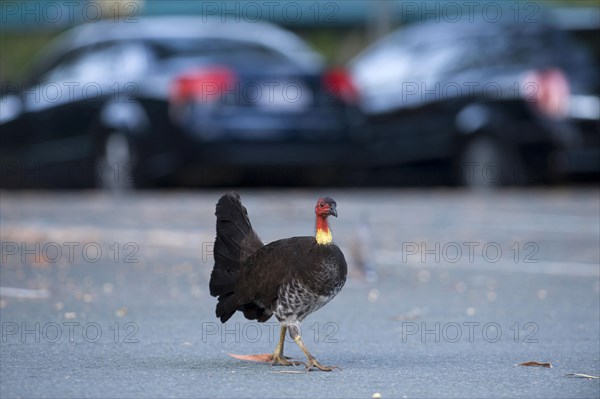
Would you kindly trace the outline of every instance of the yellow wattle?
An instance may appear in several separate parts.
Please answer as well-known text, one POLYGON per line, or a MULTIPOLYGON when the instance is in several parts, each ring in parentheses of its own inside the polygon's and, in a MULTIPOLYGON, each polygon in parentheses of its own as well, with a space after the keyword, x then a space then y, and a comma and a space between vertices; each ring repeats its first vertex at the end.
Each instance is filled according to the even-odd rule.
POLYGON ((317 243, 321 245, 330 244, 332 241, 332 235, 330 230, 328 228, 327 230, 317 229, 316 235, 316 239, 317 243))

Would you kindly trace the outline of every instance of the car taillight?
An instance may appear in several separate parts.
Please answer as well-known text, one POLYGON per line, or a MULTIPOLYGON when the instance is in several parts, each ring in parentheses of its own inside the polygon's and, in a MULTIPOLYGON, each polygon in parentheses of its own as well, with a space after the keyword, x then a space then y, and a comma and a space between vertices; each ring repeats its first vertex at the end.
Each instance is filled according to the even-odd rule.
POLYGON ((236 78, 235 74, 229 68, 223 67, 213 67, 213 68, 191 71, 179 76, 173 81, 170 92, 170 98, 172 103, 179 104, 191 101, 199 102, 203 103, 216 101, 225 93, 230 90, 235 86, 236 78))
POLYGON ((543 70, 529 72, 525 77, 523 83, 523 94, 526 100, 538 111, 547 117, 558 118, 563 118, 568 114, 569 105, 570 89, 568 81, 564 73, 560 69, 554 68, 543 70))
POLYGON ((331 94, 348 104, 356 104, 358 101, 358 92, 348 72, 342 69, 332 69, 323 75, 323 85, 331 94))

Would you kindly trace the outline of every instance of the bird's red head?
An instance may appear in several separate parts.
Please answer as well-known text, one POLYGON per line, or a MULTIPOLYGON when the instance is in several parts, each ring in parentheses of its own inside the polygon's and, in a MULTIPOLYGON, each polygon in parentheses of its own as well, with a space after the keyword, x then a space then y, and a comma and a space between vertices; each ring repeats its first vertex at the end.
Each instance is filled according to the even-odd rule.
POLYGON ((323 197, 318 199, 315 209, 315 213, 317 217, 324 218, 330 215, 337 217, 336 202, 332 198, 328 197, 323 197))
POLYGON ((332 235, 329 229, 327 218, 330 215, 337 217, 336 202, 332 198, 326 197, 319 198, 315 207, 316 221, 316 240, 319 245, 327 245, 332 243, 332 235))

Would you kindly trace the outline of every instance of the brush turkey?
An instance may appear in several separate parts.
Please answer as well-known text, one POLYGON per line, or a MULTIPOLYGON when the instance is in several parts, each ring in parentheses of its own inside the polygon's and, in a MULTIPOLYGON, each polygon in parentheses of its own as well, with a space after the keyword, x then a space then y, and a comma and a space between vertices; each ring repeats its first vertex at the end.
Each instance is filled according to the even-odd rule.
POLYGON ((215 315, 224 323, 238 310, 248 319, 264 323, 274 315, 280 323, 280 339, 273 354, 234 356, 239 359, 268 362, 281 365, 305 365, 308 371, 314 367, 329 372, 337 366, 322 366, 303 344, 299 328, 301 322, 310 314, 328 303, 343 287, 347 274, 347 266, 343 253, 333 242, 327 219, 329 215, 337 217, 336 202, 329 197, 319 198, 315 207, 316 221, 316 236, 295 237, 283 239, 264 245, 252 227, 247 212, 237 193, 231 192, 219 198, 216 208, 216 229, 217 233, 214 249, 215 264, 210 279, 210 294, 218 298, 215 315), (292 361, 283 354, 286 330, 307 357, 308 363, 292 361))

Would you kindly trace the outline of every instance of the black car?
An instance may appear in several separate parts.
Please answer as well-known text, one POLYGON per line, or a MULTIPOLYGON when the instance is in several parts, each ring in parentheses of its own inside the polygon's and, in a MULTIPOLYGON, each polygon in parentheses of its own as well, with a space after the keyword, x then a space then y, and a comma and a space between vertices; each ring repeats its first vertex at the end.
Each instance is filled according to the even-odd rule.
POLYGON ((401 180, 407 183, 417 183, 425 181, 453 181, 468 185, 494 185, 552 181, 572 173, 600 173, 599 81, 596 66, 588 51, 571 39, 568 33, 554 26, 550 17, 540 15, 536 20, 517 19, 508 11, 503 18, 467 17, 416 22, 381 39, 352 60, 349 67, 360 95, 362 109, 368 115, 371 126, 371 137, 366 151, 367 163, 383 172, 399 165, 401 180))
POLYGON ((343 70, 325 70, 321 58, 295 35, 269 23, 239 21, 224 23, 219 18, 170 16, 141 18, 135 23, 104 21, 78 26, 61 35, 43 54, 24 84, 3 82, 0 117, 2 170, 1 183, 6 186, 152 186, 158 184, 233 184, 255 178, 273 182, 300 177, 318 180, 350 158, 348 145, 360 129, 363 119, 356 106, 356 94, 348 76, 343 70))

